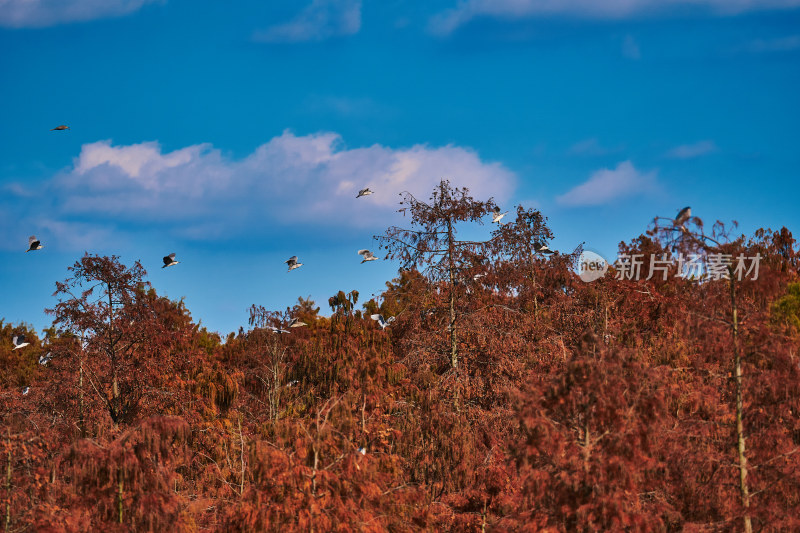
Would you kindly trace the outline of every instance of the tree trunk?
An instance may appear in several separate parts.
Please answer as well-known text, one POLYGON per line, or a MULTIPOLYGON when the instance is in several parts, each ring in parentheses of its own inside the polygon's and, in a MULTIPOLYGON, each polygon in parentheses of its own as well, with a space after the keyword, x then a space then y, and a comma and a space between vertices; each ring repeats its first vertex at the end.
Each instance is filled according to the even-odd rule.
POLYGON ((451 367, 456 371, 458 366, 457 343, 456 322, 455 299, 455 267, 453 259, 454 251, 452 224, 451 218, 448 218, 447 224, 448 230, 448 249, 449 281, 450 286, 449 297, 449 311, 450 319, 449 323, 450 341, 450 357, 451 367))
POLYGON ((5 525, 4 529, 6 532, 10 531, 11 519, 11 492, 12 470, 11 432, 10 427, 7 430, 7 459, 6 484, 6 495, 7 499, 6 504, 6 508, 5 525))
POLYGON ((730 291, 732 314, 732 328, 734 355, 734 372, 736 388, 736 429, 737 439, 741 501, 745 511, 744 520, 744 533, 752 533, 752 527, 751 518, 749 514, 750 498, 747 480, 748 473, 744 432, 743 425, 743 391, 742 376, 741 355, 738 343, 738 313, 733 272, 730 271, 730 291))

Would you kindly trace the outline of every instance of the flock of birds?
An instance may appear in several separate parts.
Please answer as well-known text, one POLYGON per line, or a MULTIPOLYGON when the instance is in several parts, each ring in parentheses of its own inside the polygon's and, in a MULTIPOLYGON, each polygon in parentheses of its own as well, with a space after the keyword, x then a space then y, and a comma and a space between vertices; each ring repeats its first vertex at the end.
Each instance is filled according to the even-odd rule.
MULTIPOLYGON (((292 328, 307 326, 299 318, 295 317, 284 327, 267 326, 268 329, 279 335, 290 333, 292 328)), ((679 227, 682 231, 686 231, 683 225, 691 216, 691 210, 688 206, 680 210, 674 221, 675 227, 679 227)), ((383 330, 394 321, 395 317, 385 318, 381 313, 369 315, 383 330)), ((534 241, 533 246, 534 252, 547 255, 555 253, 544 242, 534 241)), ((35 251, 43 249, 41 241, 33 234, 29 239, 27 252, 35 251)), ((362 263, 379 260, 369 249, 361 249, 356 253, 362 257, 362 263)), ((13 351, 30 345, 25 340, 25 336, 21 334, 13 337, 13 351)), ((500 207, 494 207, 492 214, 492 223, 502 224, 501 220, 509 211, 501 212, 500 207)), ((292 256, 284 262, 288 265, 287 273, 304 265, 296 257, 292 256)), ((176 253, 171 253, 163 258, 163 269, 180 263, 176 258, 176 253)), ((370 187, 359 190, 356 199, 374 194, 370 187)), ((39 365, 46 365, 51 359, 51 354, 47 353, 39 357, 39 365)), ((59 125, 49 131, 63 131, 71 129, 66 125, 59 125)), ((22 391, 23 396, 30 392, 30 387, 25 387, 22 391)), ((477 274, 472 279, 477 280, 485 274, 477 274)), ((358 449, 362 453, 363 449, 358 449)))

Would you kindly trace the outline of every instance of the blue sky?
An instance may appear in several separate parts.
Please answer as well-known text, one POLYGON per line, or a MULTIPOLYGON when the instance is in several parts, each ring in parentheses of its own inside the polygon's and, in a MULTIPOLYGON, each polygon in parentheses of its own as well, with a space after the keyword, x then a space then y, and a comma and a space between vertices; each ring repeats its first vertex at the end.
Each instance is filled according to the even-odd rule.
POLYGON ((737 220, 746 234, 760 227, 797 229, 800 185, 800 0, 563 0, 466 0, 418 1, 325 0, 221 3, 203 0, 0 0, 0 95, 3 105, 0 152, 0 317, 42 328, 50 322, 42 310, 53 305, 55 283, 84 252, 119 255, 125 265, 141 259, 157 292, 185 300, 195 319, 223 334, 245 324, 250 303, 281 309, 310 294, 323 308, 335 291, 357 289, 365 300, 396 274, 397 265, 387 261, 359 264, 358 248, 377 248, 371 237, 397 222, 397 192, 408 190, 425 197, 442 176, 508 208, 518 203, 543 210, 556 236, 550 247, 571 250, 580 243, 613 258, 618 243, 641 234, 655 215, 672 216, 687 204, 706 222, 737 220), (174 251, 182 264, 162 271, 160 257, 174 251), (288 274, 282 261, 297 254, 305 266, 288 274), (42 239, 42 251, 24 254, 31 233, 42 239), (377 194, 356 200, 356 191, 367 185, 377 194), (70 131, 49 131, 64 123, 70 131))

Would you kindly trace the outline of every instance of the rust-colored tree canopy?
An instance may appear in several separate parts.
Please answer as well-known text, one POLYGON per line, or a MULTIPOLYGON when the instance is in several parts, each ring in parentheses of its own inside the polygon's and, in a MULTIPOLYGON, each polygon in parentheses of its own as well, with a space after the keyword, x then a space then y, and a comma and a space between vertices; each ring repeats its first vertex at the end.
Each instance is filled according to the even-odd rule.
POLYGON ((800 531, 800 253, 789 229, 762 229, 747 237, 718 222, 707 232, 701 218, 659 219, 620 247, 620 259, 603 278, 585 283, 577 273, 580 250, 553 253, 546 246, 554 237, 542 212, 517 206, 481 240, 463 238, 498 212, 492 199, 478 199, 442 180, 426 202, 405 193, 401 207, 408 223, 378 236, 384 251, 402 267, 380 296, 365 301, 350 287, 331 287, 327 317, 316 302, 300 295, 294 307, 274 311, 254 302, 247 323, 224 339, 200 326, 183 303, 160 296, 140 264, 126 265, 119 258, 85 254, 55 284, 52 327, 37 333, 29 325, 0 322, 0 517, 2 532, 263 531, 275 532, 800 531))

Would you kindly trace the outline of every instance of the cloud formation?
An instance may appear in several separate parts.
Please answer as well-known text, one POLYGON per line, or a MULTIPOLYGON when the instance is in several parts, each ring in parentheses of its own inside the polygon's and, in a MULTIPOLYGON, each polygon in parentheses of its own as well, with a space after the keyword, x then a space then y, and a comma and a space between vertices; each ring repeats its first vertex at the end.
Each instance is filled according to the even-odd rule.
POLYGON ((360 30, 361 22, 361 0, 314 0, 291 21, 276 25, 254 34, 254 39, 261 42, 282 43, 291 43, 311 41, 320 41, 333 37, 351 35, 356 33, 360 30))
POLYGON ((671 8, 686 8, 697 7, 704 8, 714 14, 731 15, 754 10, 779 9, 788 9, 800 6, 800 0, 606 0, 602 1, 592 0, 460 0, 457 6, 436 15, 430 20, 430 31, 444 36, 451 33, 464 24, 478 17, 494 17, 510 19, 550 16, 566 16, 579 18, 620 19, 656 13, 662 13, 671 8))
POLYGON ((717 147, 713 141, 707 140, 703 140, 692 144, 680 145, 668 151, 666 156, 673 159, 689 159, 699 157, 716 151, 717 147))
POLYGON ((103 232, 113 226, 132 230, 154 228, 185 238, 211 240, 240 232, 263 236, 284 227, 317 225, 324 228, 359 227, 386 226, 397 214, 400 191, 408 191, 420 198, 427 198, 440 179, 449 179, 453 185, 468 187, 475 198, 508 200, 515 186, 515 175, 499 163, 485 162, 472 149, 455 146, 431 147, 423 144, 396 149, 376 144, 368 147, 346 149, 339 134, 329 132, 300 136, 284 131, 241 159, 231 159, 209 144, 199 144, 167 152, 156 142, 114 146, 109 139, 84 145, 70 168, 58 174, 38 192, 38 200, 16 194, 9 206, 27 213, 26 225, 46 219, 48 228, 72 232, 76 243, 84 240, 81 234, 103 232), (370 187, 375 194, 356 200, 358 189, 370 187))
POLYGON ((637 170, 630 161, 623 161, 614 169, 602 169, 593 173, 587 181, 573 188, 566 193, 556 198, 559 204, 572 207, 602 205, 618 199, 656 192, 659 188, 656 179, 656 172, 643 173, 637 170))
POLYGON ((0 26, 15 28, 31 28, 51 26, 66 23, 121 16, 134 12, 146 4, 164 0, 0 0, 0 26))

